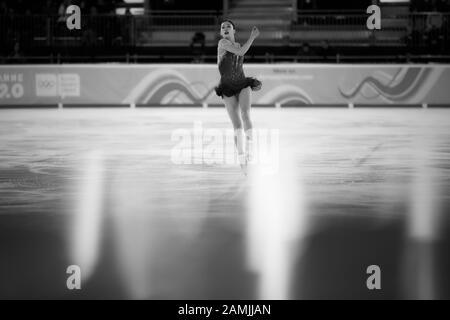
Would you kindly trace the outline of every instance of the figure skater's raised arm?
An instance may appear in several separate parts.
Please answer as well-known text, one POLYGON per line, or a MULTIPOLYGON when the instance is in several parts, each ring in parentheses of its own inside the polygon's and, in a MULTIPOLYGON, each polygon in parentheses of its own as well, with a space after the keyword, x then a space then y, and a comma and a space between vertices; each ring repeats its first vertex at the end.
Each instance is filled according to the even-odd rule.
POLYGON ((225 50, 235 54, 239 56, 244 56, 247 52, 251 46, 253 42, 259 35, 259 31, 257 27, 253 27, 251 34, 249 38, 245 44, 240 47, 236 47, 231 41, 225 38, 221 39, 219 42, 219 48, 221 48, 225 50))

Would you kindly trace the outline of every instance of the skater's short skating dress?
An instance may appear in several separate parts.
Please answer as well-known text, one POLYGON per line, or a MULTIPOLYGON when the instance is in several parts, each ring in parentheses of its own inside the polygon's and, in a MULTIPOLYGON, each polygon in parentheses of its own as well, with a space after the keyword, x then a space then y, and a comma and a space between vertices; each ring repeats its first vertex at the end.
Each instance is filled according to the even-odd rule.
POLYGON ((254 91, 260 90, 262 85, 260 81, 251 77, 245 77, 243 69, 243 63, 244 57, 236 55, 233 53, 220 48, 219 47, 219 70, 221 77, 219 85, 215 89, 217 95, 223 98, 223 96, 229 97, 238 95, 243 88, 250 87, 254 91), (226 51, 223 53, 220 52, 221 50, 226 51))

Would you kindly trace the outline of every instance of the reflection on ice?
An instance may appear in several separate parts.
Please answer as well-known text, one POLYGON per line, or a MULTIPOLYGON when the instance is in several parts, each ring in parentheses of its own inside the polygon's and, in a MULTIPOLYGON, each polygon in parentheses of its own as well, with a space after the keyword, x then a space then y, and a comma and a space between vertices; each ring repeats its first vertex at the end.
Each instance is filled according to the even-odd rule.
POLYGON ((81 178, 79 182, 75 203, 75 211, 73 217, 73 221, 70 221, 70 229, 72 233, 71 237, 70 260, 75 265, 80 266, 83 281, 87 281, 95 269, 98 258, 102 233, 103 205, 105 200, 104 187, 104 161, 102 151, 92 151, 85 156, 81 162, 81 166, 80 170, 81 178))
POLYGON ((258 275, 258 299, 289 299, 290 285, 292 278, 292 269, 293 263, 300 253, 297 246, 299 240, 304 236, 307 220, 306 201, 302 183, 303 178, 291 152, 284 146, 279 153, 279 169, 270 173, 261 165, 252 165, 249 177, 251 181, 246 226, 246 240, 247 262, 250 269, 258 275))

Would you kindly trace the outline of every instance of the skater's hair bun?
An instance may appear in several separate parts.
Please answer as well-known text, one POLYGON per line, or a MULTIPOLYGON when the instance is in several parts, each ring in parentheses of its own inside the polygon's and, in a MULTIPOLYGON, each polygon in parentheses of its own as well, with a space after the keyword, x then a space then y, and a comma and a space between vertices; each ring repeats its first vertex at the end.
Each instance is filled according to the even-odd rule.
POLYGON ((233 23, 234 22, 228 19, 227 19, 223 21, 222 21, 221 25, 222 24, 226 22, 230 23, 233 27, 233 29, 236 29, 235 24, 233 23))

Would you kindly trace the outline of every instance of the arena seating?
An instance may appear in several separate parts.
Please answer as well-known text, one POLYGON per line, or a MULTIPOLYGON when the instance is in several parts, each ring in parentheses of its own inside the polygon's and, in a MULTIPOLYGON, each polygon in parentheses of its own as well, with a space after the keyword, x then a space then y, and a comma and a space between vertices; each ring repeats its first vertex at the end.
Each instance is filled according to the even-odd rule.
POLYGON ((139 4, 112 0, 84 1, 72 1, 82 6, 82 30, 68 30, 65 26, 64 19, 58 12, 67 3, 62 0, 35 1, 33 6, 25 7, 24 2, 20 1, 0 1, 0 28, 5 31, 0 34, 0 62, 9 63, 40 61, 44 62, 95 59, 94 61, 149 61, 188 62, 200 59, 192 57, 191 46, 194 34, 201 34, 205 37, 200 61, 214 63, 220 23, 224 18, 232 19, 237 26, 237 40, 243 43, 248 37, 252 26, 257 25, 262 33, 253 47, 248 59, 255 61, 294 61, 301 60, 323 62, 338 62, 348 56, 359 57, 363 60, 378 56, 400 56, 406 58, 416 54, 433 54, 445 59, 449 54, 450 12, 437 12, 447 9, 444 0, 436 1, 434 7, 419 5, 414 1, 410 4, 382 5, 382 30, 371 31, 366 28, 367 14, 364 7, 372 1, 344 1, 338 3, 343 9, 337 10, 335 1, 317 0, 229 0, 199 1, 195 7, 188 7, 185 1, 157 0, 139 4))

